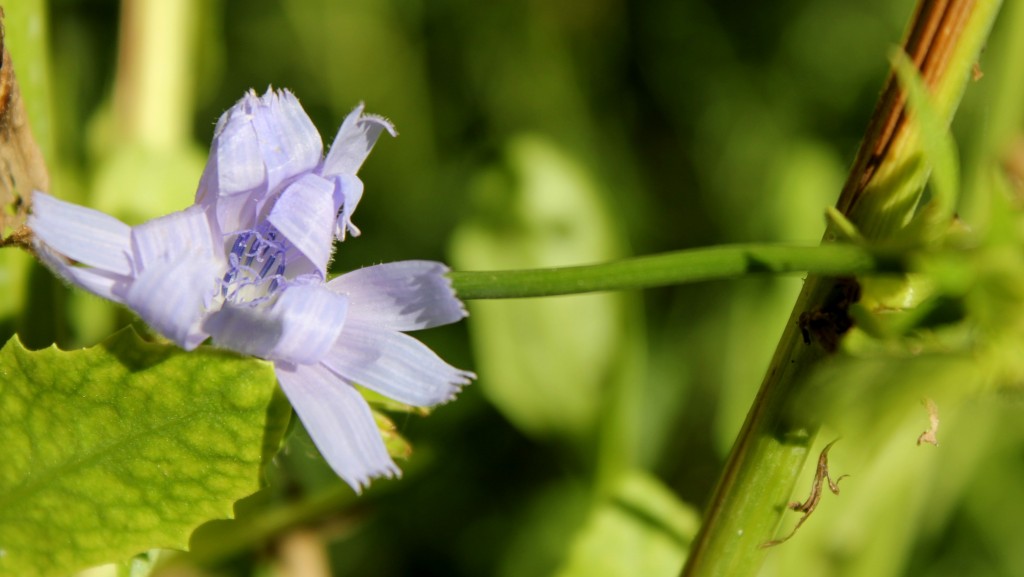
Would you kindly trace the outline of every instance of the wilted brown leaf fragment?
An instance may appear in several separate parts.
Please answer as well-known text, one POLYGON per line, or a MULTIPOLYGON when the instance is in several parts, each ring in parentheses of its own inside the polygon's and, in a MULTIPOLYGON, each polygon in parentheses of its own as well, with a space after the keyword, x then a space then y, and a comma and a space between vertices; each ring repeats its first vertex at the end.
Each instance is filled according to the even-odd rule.
POLYGON ((32 135, 15 76, 11 58, 6 47, 2 8, 0 8, 0 51, 2 55, 0 62, 0 244, 16 243, 24 234, 16 235, 11 233, 24 224, 33 190, 48 191, 49 179, 41 152, 32 135))
POLYGON ((841 480, 850 475, 843 475, 834 480, 830 476, 828 469, 828 453, 838 438, 825 446, 819 456, 817 467, 810 494, 804 502, 794 502, 789 504, 790 509, 804 513, 789 534, 780 539, 768 541, 762 544, 760 548, 766 548, 781 544, 790 539, 816 509, 823 494, 823 484, 827 481, 829 489, 835 494, 839 495, 839 488, 838 484, 841 480))

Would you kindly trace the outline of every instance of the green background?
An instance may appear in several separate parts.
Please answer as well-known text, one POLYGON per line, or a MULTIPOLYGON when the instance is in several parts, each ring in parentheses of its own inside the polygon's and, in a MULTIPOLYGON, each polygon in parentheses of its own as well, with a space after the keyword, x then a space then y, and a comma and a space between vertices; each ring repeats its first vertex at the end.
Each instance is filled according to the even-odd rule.
MULTIPOLYGON (((145 3, 22 0, 8 8, 7 34, 29 113, 51 170, 53 193, 111 213, 133 224, 190 204, 217 117, 250 88, 286 87, 294 91, 329 144, 343 116, 359 102, 394 121, 401 136, 381 141, 361 172, 367 190, 354 220, 364 234, 339 246, 333 267, 336 273, 371 263, 418 258, 443 260, 459 270, 518 268, 597 262, 629 255, 732 242, 818 242, 824 229, 824 208, 834 203, 914 3, 906 0, 669 1, 582 0, 544 1, 289 0, 183 1, 147 22, 145 3)), ((358 500, 329 472, 300 428, 268 472, 270 487, 237 507, 239 521, 212 523, 193 535, 190 562, 213 574, 279 574, 291 541, 309 533, 337 575, 674 575, 792 307, 800 279, 752 279, 622 294, 471 303, 469 321, 418 335, 453 365, 478 371, 479 381, 428 418, 396 412, 391 419, 413 448, 401 481, 379 481, 358 500)), ((1024 567, 1017 528, 1024 508, 1024 431, 1016 395, 971 402, 943 423, 940 447, 916 447, 912 441, 927 425, 926 412, 912 394, 869 407, 886 426, 835 425, 844 438, 831 452, 834 470, 852 475, 791 540, 770 556, 764 575, 1021 575, 1024 567)), ((91 346, 133 320, 128 312, 62 286, 22 254, 0 253, 0 337, 18 333, 27 348, 91 346)), ((970 89, 954 127, 967 167, 981 134, 1020 129, 998 99, 1019 89, 996 76, 1024 56, 1009 43, 1021 9, 1010 4, 996 26, 982 81, 970 89)), ((859 367, 841 382, 927 380, 928 367, 905 379, 859 367)), ((987 153, 1012 160, 1009 148, 987 153)))

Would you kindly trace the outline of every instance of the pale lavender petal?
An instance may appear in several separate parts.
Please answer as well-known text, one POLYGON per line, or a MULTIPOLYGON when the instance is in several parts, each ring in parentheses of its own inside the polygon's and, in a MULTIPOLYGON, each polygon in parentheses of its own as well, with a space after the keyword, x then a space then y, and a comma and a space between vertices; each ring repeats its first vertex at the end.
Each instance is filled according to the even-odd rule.
POLYGON ((100 297, 117 302, 123 302, 122 297, 115 293, 119 287, 130 281, 130 277, 109 273, 97 268, 73 266, 61 255, 55 252, 44 244, 40 243, 35 248, 35 253, 46 266, 58 276, 67 282, 84 289, 100 297))
MULTIPOLYGON (((263 194, 236 194, 235 195, 219 197, 213 205, 213 210, 219 229, 226 234, 234 233, 239 231, 254 229, 257 225, 257 217, 265 199, 263 194)), ((204 204, 199 204, 208 210, 212 210, 204 204)))
POLYGON ((266 166, 268 189, 272 192, 284 181, 315 168, 322 158, 322 142, 320 136, 312 122, 292 93, 288 90, 274 91, 269 89, 261 99, 261 105, 255 109, 252 122, 258 136, 258 141, 263 160, 266 166))
POLYGON ((368 404, 354 387, 340 380, 324 368, 317 365, 290 365, 286 363, 276 363, 275 368, 279 382, 320 453, 336 473, 358 493, 374 478, 400 476, 401 472, 388 454, 368 404))
POLYGON ((269 359, 302 364, 316 363, 326 354, 337 339, 344 325, 348 301, 345 297, 324 289, 322 285, 292 285, 283 290, 275 303, 269 308, 227 304, 206 319, 203 329, 211 335, 217 345, 242 353, 269 359))
POLYGON ((349 299, 325 289, 321 283, 313 285, 296 285, 288 287, 273 305, 272 312, 284 319, 282 338, 278 342, 269 358, 280 359, 293 363, 310 364, 318 362, 327 354, 338 339, 346 320, 346 313, 349 306, 349 299))
POLYGON ((415 406, 430 406, 451 400, 475 375, 471 372, 460 370, 447 364, 424 344, 403 333, 381 329, 372 325, 354 321, 349 318, 336 344, 323 360, 323 364, 342 377, 401 402, 415 406))
POLYGON ((385 329, 406 331, 429 328, 459 321, 467 315, 463 304, 456 296, 446 275, 449 269, 440 262, 414 260, 390 263, 358 269, 339 276, 327 283, 329 289, 350 298, 349 319, 356 320, 385 329))
POLYGON ((193 349, 209 336, 201 329, 201 323, 211 296, 218 289, 217 274, 222 271, 219 261, 185 254, 174 260, 166 261, 148 267, 138 275, 132 283, 128 285, 122 301, 132 309, 151 327, 186 350, 193 349))
POLYGON ((364 186, 361 180, 353 174, 342 174, 331 177, 334 184, 334 211, 338 216, 336 221, 334 234, 338 240, 344 241, 347 233, 356 238, 361 234, 360 230, 352 223, 351 218, 363 194, 364 186))
POLYGON ((355 174, 364 162, 382 132, 386 131, 393 136, 397 135, 394 126, 388 121, 382 117, 374 115, 363 115, 364 104, 360 103, 344 120, 331 146, 323 165, 322 174, 326 177, 341 174, 355 174))
POLYGON ((265 187, 267 179, 267 171, 260 147, 257 132, 252 123, 253 111, 259 99, 251 91, 222 116, 213 140, 210 160, 206 170, 210 172, 210 184, 214 185, 217 196, 225 196, 248 192, 265 187))
POLYGON ((37 243, 43 243, 56 252, 76 261, 108 272, 126 276, 132 274, 130 227, 115 218, 98 211, 63 201, 41 192, 35 192, 32 197, 33 208, 27 224, 32 229, 37 243))
POLYGON ((332 252, 334 223, 333 200, 333 184, 316 175, 306 174, 286 188, 271 211, 268 220, 293 246, 315 265, 322 278, 326 278, 326 268, 332 252))
POLYGON ((199 259, 215 259, 223 256, 223 242, 202 206, 194 205, 187 209, 148 221, 133 228, 131 235, 137 267, 141 270, 187 256, 199 259))
POLYGON ((219 177, 215 159, 215 152, 211 152, 206 165, 200 179, 195 196, 194 203, 209 208, 214 207, 217 201, 218 196, 218 181, 219 177))
POLYGON ((237 305, 230 303, 225 303, 220 309, 211 313, 203 322, 202 330, 211 336, 215 345, 244 354, 267 358, 280 340, 284 330, 284 320, 276 316, 270 315, 267 310, 246 305, 237 305))

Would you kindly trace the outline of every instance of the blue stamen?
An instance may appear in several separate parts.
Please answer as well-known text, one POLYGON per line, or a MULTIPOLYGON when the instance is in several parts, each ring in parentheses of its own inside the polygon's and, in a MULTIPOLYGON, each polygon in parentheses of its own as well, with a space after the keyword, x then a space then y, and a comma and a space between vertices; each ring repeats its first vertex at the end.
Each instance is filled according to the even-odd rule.
POLYGON ((284 278, 283 275, 285 268, 285 264, 282 259, 282 263, 278 267, 275 276, 274 280, 269 284, 268 292, 272 293, 276 290, 279 285, 279 279, 284 278))
POLYGON ((266 262, 260 272, 259 275, 260 278, 265 278, 270 269, 276 260, 277 254, 270 257, 266 262))
POLYGON ((247 242, 252 234, 251 232, 241 232, 238 236, 231 250, 231 254, 241 256, 247 242))
POLYGON ((228 300, 238 303, 244 303, 254 306, 267 300, 281 287, 286 264, 287 243, 278 239, 278 233, 270 224, 263 222, 255 229, 239 233, 228 256, 229 269, 222 279, 221 295, 228 300), (251 266, 255 262, 263 263, 259 271, 251 266), (269 280, 265 290, 260 290, 259 286, 269 280), (276 265, 276 272, 271 276, 267 276, 276 265))

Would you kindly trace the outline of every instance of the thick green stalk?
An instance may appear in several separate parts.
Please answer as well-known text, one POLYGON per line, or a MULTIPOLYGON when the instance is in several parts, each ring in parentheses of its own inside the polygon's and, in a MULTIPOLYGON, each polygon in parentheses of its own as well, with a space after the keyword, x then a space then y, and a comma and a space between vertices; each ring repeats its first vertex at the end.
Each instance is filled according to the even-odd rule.
MULTIPOLYGON (((720 576, 739 577, 756 575, 769 549, 760 546, 773 539, 820 422, 795 402, 808 374, 835 346, 845 329, 842 317, 855 294, 849 282, 816 275, 807 279, 765 378, 730 455, 683 570, 683 576, 720 576), (801 319, 822 318, 808 345, 806 333, 800 329, 801 319)), ((905 99, 894 78, 890 76, 837 206, 869 241, 894 237, 908 224, 929 174, 916 131, 903 110, 905 99)), ((932 93, 935 109, 947 123, 952 119, 1000 6, 999 0, 921 0, 908 32, 905 49, 932 93)))
POLYGON ((758 273, 809 273, 821 275, 842 276, 871 272, 902 272, 906 270, 902 258, 896 253, 853 245, 831 245, 811 247, 745 244, 686 250, 601 264, 541 269, 502 271, 458 271, 449 274, 458 297, 468 300, 535 297, 603 291, 645 288, 731 278, 758 273))
POLYGON ((122 3, 121 29, 117 78, 115 85, 115 108, 121 138, 156 149, 169 149, 189 143, 193 110, 193 66, 196 37, 197 4, 192 0, 169 2, 154 0, 128 0, 122 3))

